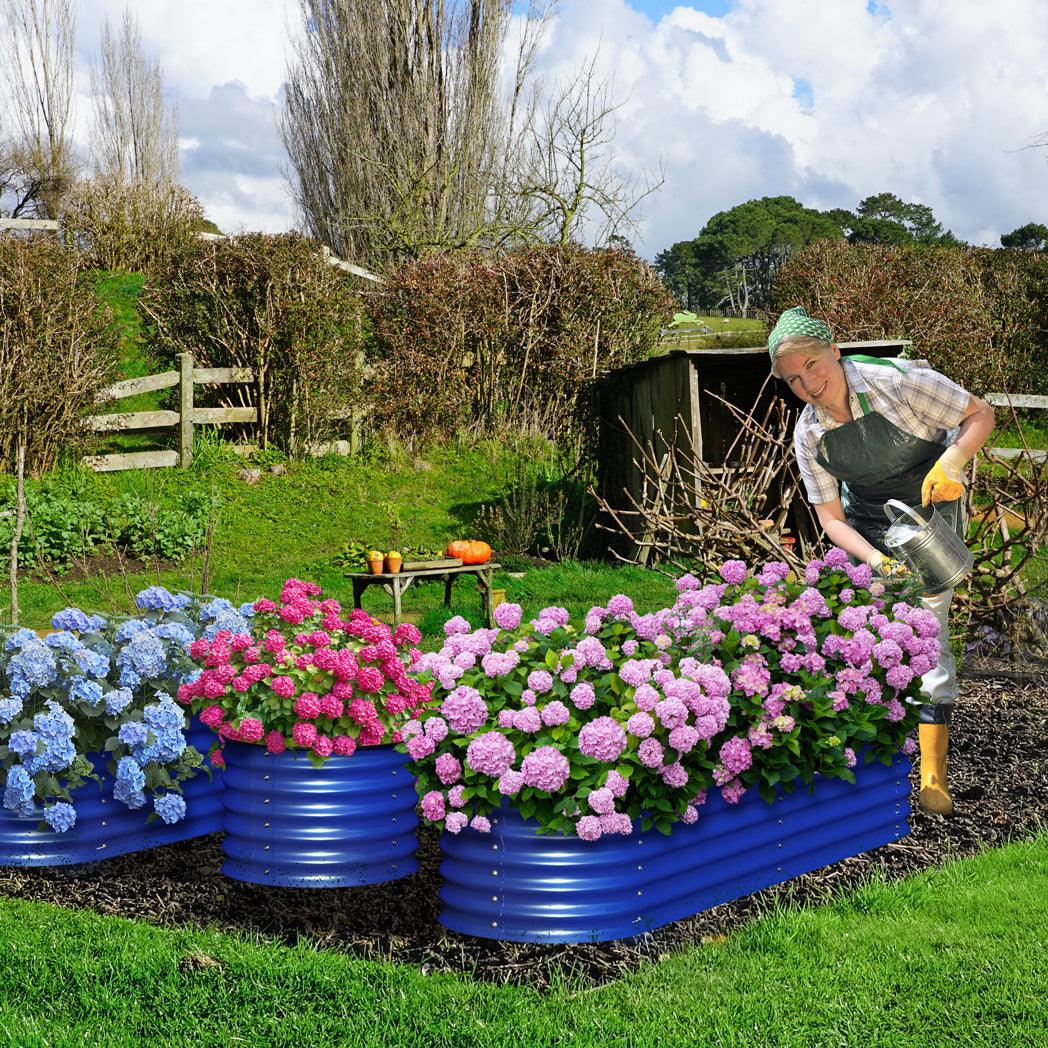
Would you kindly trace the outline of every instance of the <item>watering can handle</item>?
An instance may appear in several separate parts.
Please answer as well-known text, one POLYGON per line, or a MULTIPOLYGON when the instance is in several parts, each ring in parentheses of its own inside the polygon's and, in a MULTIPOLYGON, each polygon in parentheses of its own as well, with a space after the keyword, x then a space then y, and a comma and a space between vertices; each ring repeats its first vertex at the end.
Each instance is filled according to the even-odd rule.
POLYGON ((900 514, 892 511, 897 508, 915 520, 922 528, 928 524, 928 520, 922 517, 913 509, 901 501, 894 499, 890 499, 884 505, 884 511, 889 520, 894 524, 900 514))

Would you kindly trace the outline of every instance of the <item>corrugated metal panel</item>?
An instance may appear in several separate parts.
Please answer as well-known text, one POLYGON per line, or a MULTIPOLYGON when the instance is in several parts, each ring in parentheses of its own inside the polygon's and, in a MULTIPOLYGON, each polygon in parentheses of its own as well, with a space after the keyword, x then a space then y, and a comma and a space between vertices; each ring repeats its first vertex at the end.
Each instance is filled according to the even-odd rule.
POLYGON ((526 942, 569 942, 602 941, 633 936, 908 835, 909 762, 900 755, 890 768, 876 763, 856 768, 856 785, 820 778, 812 795, 802 787, 769 806, 753 790, 737 805, 727 805, 716 792, 702 808, 696 825, 678 825, 668 837, 654 831, 585 842, 575 837, 541 836, 510 807, 496 813, 490 835, 466 829, 457 836, 444 833, 440 923, 453 931, 490 938, 526 942))
POLYGON ((408 758, 389 746, 360 749, 350 757, 331 757, 318 769, 301 750, 271 756, 262 747, 231 742, 224 749, 227 766, 224 776, 224 874, 236 879, 261 884, 314 888, 355 886, 398 879, 415 872, 416 826, 414 777, 407 769, 408 758))
MULTIPOLYGON (((0 865, 21 866, 52 866, 96 861, 217 832, 221 828, 222 808, 222 773, 215 770, 212 779, 203 771, 182 785, 187 807, 186 818, 170 826, 157 819, 146 822, 152 806, 133 811, 112 798, 113 781, 105 769, 109 755, 93 755, 92 760, 103 781, 101 791, 96 783, 89 781, 75 793, 77 822, 69 832, 59 834, 49 829, 39 830, 40 818, 20 818, 0 807, 0 865)), ((214 733, 194 720, 187 733, 187 741, 205 755, 214 738, 214 733)))

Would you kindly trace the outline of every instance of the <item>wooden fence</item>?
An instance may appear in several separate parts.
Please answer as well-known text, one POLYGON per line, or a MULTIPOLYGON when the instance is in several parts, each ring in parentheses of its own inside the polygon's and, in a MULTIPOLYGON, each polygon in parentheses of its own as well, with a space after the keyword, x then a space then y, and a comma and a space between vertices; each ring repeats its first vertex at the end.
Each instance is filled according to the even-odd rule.
MULTIPOLYGON (((192 463, 194 426, 203 424, 252 423, 258 420, 257 408, 252 407, 203 408, 195 406, 194 386, 233 383, 253 383, 253 368, 194 368, 192 353, 184 352, 179 355, 179 369, 120 381, 103 390, 96 400, 101 403, 178 386, 179 410, 157 410, 89 415, 88 426, 95 433, 105 433, 163 429, 177 427, 179 434, 179 449, 86 456, 83 463, 98 472, 138 468, 187 467, 192 463)), ((244 453, 255 449, 252 445, 244 445, 244 453)))
MULTIPOLYGON (((983 399, 995 407, 1013 407, 1019 409, 1048 409, 1048 397, 1040 396, 1000 393, 988 393, 983 395, 983 399)), ((1048 455, 1048 451, 1040 450, 1031 450, 1027 452, 1021 448, 1005 448, 993 447, 984 449, 983 454, 990 458, 996 458, 1004 460, 1017 458, 1025 454, 1029 454, 1030 458, 1036 461, 1042 461, 1048 455)))

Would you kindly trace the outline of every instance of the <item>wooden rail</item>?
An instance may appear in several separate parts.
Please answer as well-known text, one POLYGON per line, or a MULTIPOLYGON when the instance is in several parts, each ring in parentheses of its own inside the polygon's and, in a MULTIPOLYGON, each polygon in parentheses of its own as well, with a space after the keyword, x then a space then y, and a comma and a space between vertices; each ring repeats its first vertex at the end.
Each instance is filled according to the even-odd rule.
POLYGON ((118 381, 98 394, 96 402, 105 403, 144 393, 175 387, 179 388, 179 410, 159 410, 108 413, 88 416, 87 427, 96 433, 179 428, 179 450, 150 451, 86 456, 82 462, 97 472, 142 468, 188 467, 192 463, 194 426, 258 422, 257 408, 251 407, 206 408, 194 406, 194 386, 233 383, 248 384, 254 381, 254 369, 241 367, 211 368, 194 368, 192 352, 179 353, 179 370, 118 381))
MULTIPOLYGON (((1027 409, 1048 409, 1048 397, 1044 396, 999 393, 988 393, 983 395, 983 399, 992 406, 1027 409)), ((1020 448, 1008 448, 992 447, 983 449, 983 454, 992 459, 1009 460, 1027 455, 1034 461, 1043 461, 1048 455, 1048 451, 1040 450, 1028 450, 1020 448)))

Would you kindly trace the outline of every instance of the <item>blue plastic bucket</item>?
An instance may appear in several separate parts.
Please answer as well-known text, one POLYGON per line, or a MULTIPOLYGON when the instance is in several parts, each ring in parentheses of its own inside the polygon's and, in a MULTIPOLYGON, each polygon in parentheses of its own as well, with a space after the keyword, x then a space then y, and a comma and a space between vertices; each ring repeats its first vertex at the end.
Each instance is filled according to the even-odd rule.
POLYGON ((407 768, 408 758, 391 746, 362 748, 349 757, 330 756, 321 767, 314 767, 303 750, 291 750, 271 755, 261 746, 229 742, 225 747, 223 873, 235 879, 261 884, 309 888, 336 888, 383 882, 404 877, 417 871, 414 777, 407 768))
POLYGON ((669 836, 653 831, 605 837, 589 843, 573 836, 537 834, 537 823, 524 820, 514 808, 504 806, 493 817, 489 835, 467 829, 456 835, 444 833, 440 923, 448 929, 473 936, 521 942, 592 942, 631 937, 908 835, 909 762, 900 754, 889 768, 878 763, 855 767, 856 784, 834 779, 817 779, 814 795, 801 786, 769 805, 752 789, 735 806, 725 803, 718 792, 711 795, 694 825, 677 824, 669 836))
MULTIPOLYGON (((73 793, 77 816, 76 824, 64 834, 47 829, 36 829, 42 823, 39 817, 22 818, 0 807, 0 866, 53 866, 97 861, 212 833, 222 829, 222 773, 213 768, 213 777, 203 770, 181 785, 187 808, 185 817, 171 826, 158 819, 147 821, 152 805, 134 811, 112 797, 113 779, 106 770, 109 754, 90 754, 89 758, 102 779, 102 787, 90 780, 73 793)), ((215 734, 194 719, 187 730, 187 742, 206 754, 215 734)))

